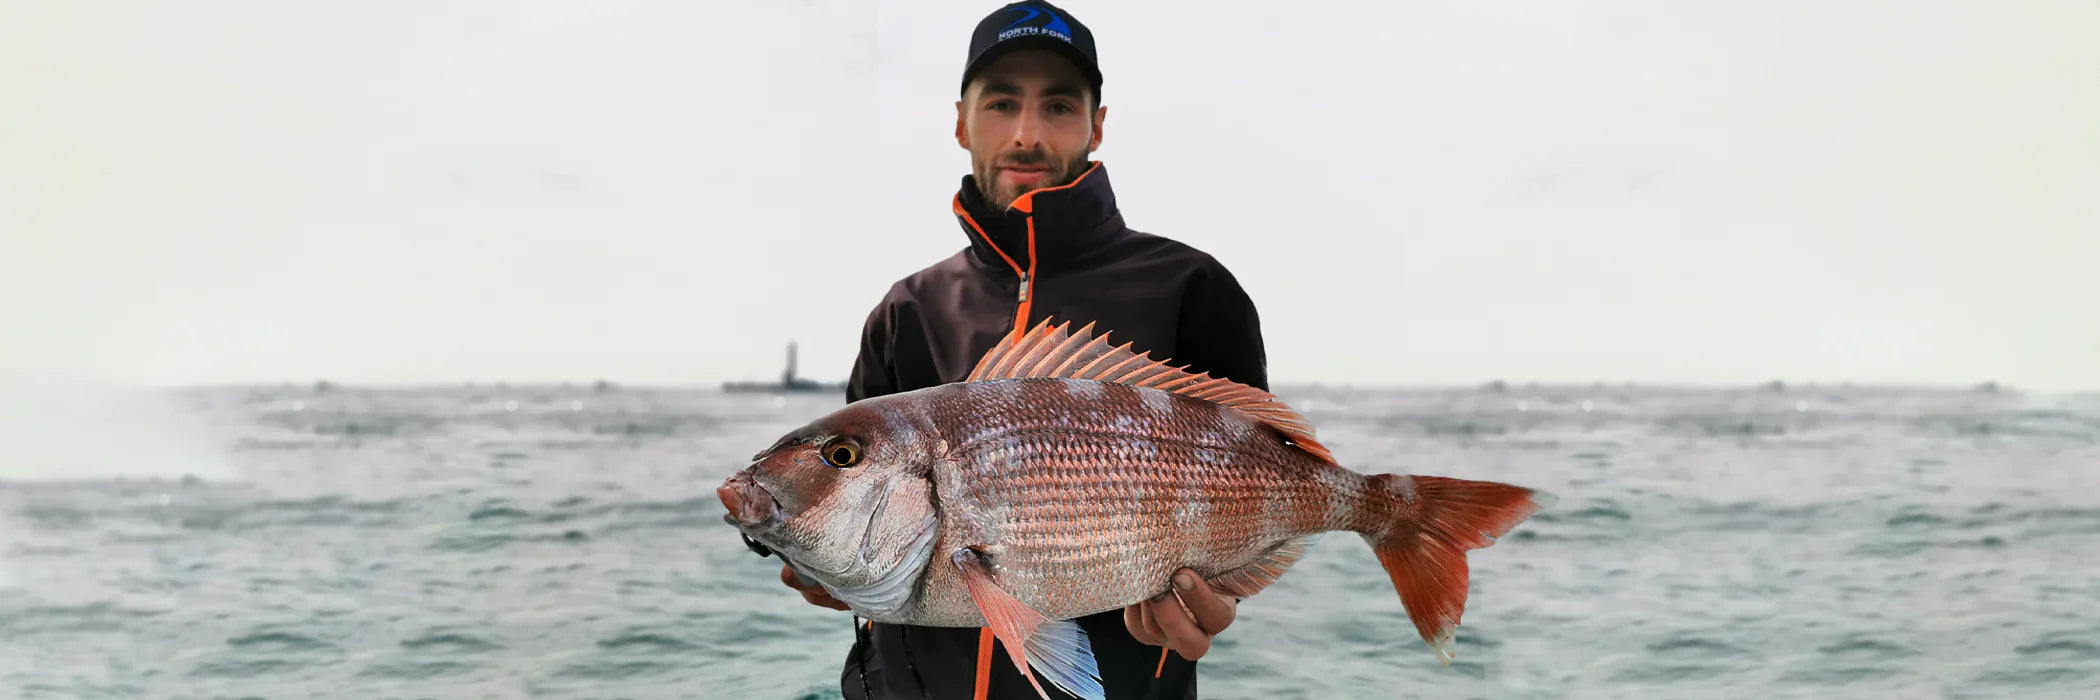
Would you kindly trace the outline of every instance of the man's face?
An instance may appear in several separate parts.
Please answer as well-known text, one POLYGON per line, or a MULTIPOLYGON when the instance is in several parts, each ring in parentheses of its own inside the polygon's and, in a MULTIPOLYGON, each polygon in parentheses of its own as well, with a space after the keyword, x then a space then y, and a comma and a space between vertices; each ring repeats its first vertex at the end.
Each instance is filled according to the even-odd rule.
POLYGON ((1085 75, 1069 61, 1056 54, 1040 50, 1021 50, 1005 55, 976 76, 959 102, 956 134, 959 144, 971 153, 973 174, 994 210, 1003 210, 1022 194, 1032 190, 1068 184, 1085 171, 1090 154, 1098 148, 1106 109, 1093 105, 1085 75))

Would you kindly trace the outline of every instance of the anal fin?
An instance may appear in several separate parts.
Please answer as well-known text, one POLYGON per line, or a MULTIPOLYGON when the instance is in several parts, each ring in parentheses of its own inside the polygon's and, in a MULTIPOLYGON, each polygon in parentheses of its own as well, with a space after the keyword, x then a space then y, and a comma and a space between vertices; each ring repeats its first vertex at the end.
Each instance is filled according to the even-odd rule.
POLYGON ((1025 677, 1044 700, 1049 697, 1030 670, 1032 666, 1065 693, 1089 700, 1105 700, 1098 667, 1085 632, 1074 620, 1050 620, 1000 588, 993 580, 980 552, 971 548, 955 550, 951 559, 962 573, 969 591, 991 629, 1025 677))
POLYGON ((1247 598, 1272 584, 1287 570, 1305 556, 1317 536, 1310 535, 1286 540, 1272 548, 1261 558, 1246 565, 1207 579, 1208 583, 1218 590, 1238 598, 1247 598))
MULTIPOLYGON (((1105 696, 1097 664, 1092 652, 1088 636, 1075 620, 1048 621, 1039 626, 1023 645, 1028 663, 1055 685, 1069 694, 1090 700, 1103 700, 1105 696)), ((1039 693, 1043 690, 1037 685, 1039 693)))

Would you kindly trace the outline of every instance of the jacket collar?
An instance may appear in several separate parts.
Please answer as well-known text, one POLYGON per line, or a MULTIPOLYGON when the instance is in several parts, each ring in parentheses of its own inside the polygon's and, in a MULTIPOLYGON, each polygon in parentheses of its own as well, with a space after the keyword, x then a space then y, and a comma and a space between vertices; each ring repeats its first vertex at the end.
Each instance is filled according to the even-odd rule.
POLYGON ((1003 211, 992 212, 971 175, 965 175, 952 205, 970 246, 970 257, 995 270, 1053 269, 1096 250, 1124 228, 1105 165, 1097 161, 1069 185, 1029 191, 1003 211), (1029 219, 1034 218, 1033 261, 1030 257, 1029 219))

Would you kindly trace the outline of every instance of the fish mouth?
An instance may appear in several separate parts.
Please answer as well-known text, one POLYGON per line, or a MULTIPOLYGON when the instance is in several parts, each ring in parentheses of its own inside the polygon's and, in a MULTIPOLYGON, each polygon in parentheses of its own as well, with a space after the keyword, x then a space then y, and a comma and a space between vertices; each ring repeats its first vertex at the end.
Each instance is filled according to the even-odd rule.
POLYGON ((717 489, 717 495, 727 510, 724 520, 743 529, 757 528, 780 519, 781 509, 779 502, 752 478, 747 469, 731 476, 717 489))

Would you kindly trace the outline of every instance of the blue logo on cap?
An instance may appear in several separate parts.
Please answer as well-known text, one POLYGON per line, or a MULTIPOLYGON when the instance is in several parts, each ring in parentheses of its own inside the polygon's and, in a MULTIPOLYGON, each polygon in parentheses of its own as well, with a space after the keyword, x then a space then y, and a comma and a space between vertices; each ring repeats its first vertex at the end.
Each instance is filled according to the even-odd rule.
POLYGON ((1047 34, 1068 42, 1072 41, 1070 28, 1063 18, 1051 12, 1034 8, 1012 8, 1016 11, 1026 13, 1024 16, 1010 24, 998 34, 997 40, 1003 41, 1014 37, 1041 34, 1047 34), (1048 16, 1051 20, 1040 27, 1022 27, 1020 26, 1031 21, 1040 15, 1048 16))

